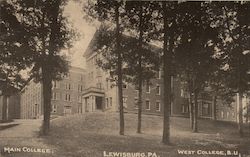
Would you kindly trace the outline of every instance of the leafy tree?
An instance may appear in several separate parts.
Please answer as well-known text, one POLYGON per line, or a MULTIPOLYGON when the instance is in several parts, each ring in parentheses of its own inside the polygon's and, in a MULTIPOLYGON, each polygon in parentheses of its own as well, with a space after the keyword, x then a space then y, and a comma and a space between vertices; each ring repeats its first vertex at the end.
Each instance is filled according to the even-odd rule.
POLYGON ((165 145, 170 143, 170 115, 172 96, 171 82, 171 78, 174 74, 174 50, 175 50, 178 38, 178 33, 176 17, 177 18, 177 11, 178 2, 167 2, 163 1, 165 2, 154 2, 154 5, 152 6, 153 12, 152 16, 155 17, 151 21, 151 22, 150 26, 154 26, 153 27, 149 33, 149 36, 151 36, 151 40, 154 41, 159 41, 162 45, 163 43, 163 48, 161 53, 158 54, 160 54, 163 65, 163 90, 164 88, 163 95, 164 99, 163 112, 163 130, 162 141, 165 145))
POLYGON ((208 80, 213 72, 213 68, 212 66, 216 60, 213 56, 215 52, 214 51, 215 44, 217 41, 218 34, 216 28, 211 25, 211 20, 208 7, 209 7, 209 3, 198 2, 192 3, 188 2, 184 2, 179 5, 181 10, 180 15, 181 16, 179 24, 181 25, 180 30, 181 34, 180 39, 180 43, 176 50, 176 60, 178 64, 180 75, 187 84, 187 89, 190 94, 190 106, 190 110, 191 126, 194 132, 198 132, 198 100, 199 94, 203 91, 206 86, 208 80))
POLYGON ((222 11, 221 14, 222 20, 224 24, 224 31, 222 32, 224 39, 224 46, 222 50, 225 54, 227 69, 226 68, 227 76, 227 86, 237 93, 238 93, 239 102, 238 107, 239 107, 238 118, 239 122, 238 123, 238 128, 240 136, 243 136, 243 129, 242 125, 243 123, 242 104, 242 100, 243 94, 249 91, 249 87, 248 83, 250 79, 247 73, 250 68, 250 31, 249 24, 250 26, 250 21, 247 14, 250 10, 250 2, 233 2, 229 3, 229 2, 219 6, 222 11))
POLYGON ((210 86, 210 90, 206 92, 208 92, 211 96, 212 94, 212 99, 213 111, 212 115, 214 120, 217 120, 217 103, 218 99, 227 104, 231 104, 234 100, 232 99, 235 94, 235 93, 232 89, 227 87, 226 84, 227 84, 226 73, 221 66, 221 65, 214 64, 215 68, 216 68, 210 77, 208 83, 209 88, 210 86))
POLYGON ((175 2, 162 2, 161 4, 160 2, 159 13, 162 15, 160 20, 163 25, 162 30, 161 32, 161 27, 159 33, 162 34, 162 38, 159 39, 163 41, 163 54, 162 58, 163 62, 163 70, 164 98, 164 113, 163 128, 163 132, 162 141, 165 145, 170 143, 170 124, 171 96, 172 92, 171 83, 171 77, 173 74, 173 56, 175 47, 175 43, 177 39, 177 34, 176 36, 177 31, 176 22, 176 9, 179 3, 175 2))
MULTIPOLYGON (((14 16, 14 10, 13 6, 9 4, 5 1, 1 1, 0 4, 0 20, 1 18, 0 29, 1 34, 0 37, 0 52, 1 50, 0 57, 0 94, 6 99, 11 95, 17 92, 24 84, 26 80, 21 76, 21 70, 25 69, 27 65, 25 64, 29 64, 29 60, 27 58, 27 54, 25 50, 29 49, 28 45, 27 38, 24 34, 24 27, 19 23, 18 18, 14 16)), ((3 121, 7 120, 7 103, 4 103, 2 108, 3 114, 3 121)))
POLYGON ((29 49, 28 45, 27 38, 24 34, 25 30, 24 26, 21 25, 18 20, 13 14, 14 14, 14 10, 13 6, 9 4, 5 1, 2 1, 0 4, 1 10, 0 8, 1 14, 0 12, 1 24, 0 29, 1 33, 0 40, 0 80, 1 84, 0 85, 0 90, 1 90, 3 94, 11 94, 11 92, 7 89, 13 87, 20 89, 22 86, 25 80, 21 77, 20 72, 21 70, 26 68, 26 64, 28 64, 29 62, 26 51, 25 50, 29 49))
POLYGON ((133 78, 129 81, 138 87, 138 118, 137 133, 141 133, 141 129, 142 99, 142 88, 144 83, 149 84, 151 79, 155 76, 156 70, 159 70, 159 57, 160 55, 156 53, 152 53, 151 47, 150 46, 151 36, 148 35, 154 27, 154 23, 149 22, 153 20, 153 16, 155 6, 155 2, 143 2, 127 1, 125 4, 125 9, 127 14, 127 18, 125 22, 127 27, 125 28, 129 33, 132 38, 135 36, 136 40, 128 39, 126 46, 128 51, 124 53, 124 59, 127 65, 124 74, 133 78), (148 47, 149 49, 145 48, 148 47))
POLYGON ((166 2, 161 5, 163 5, 162 10, 163 8, 163 19, 164 27, 163 29, 164 33, 163 42, 164 40, 163 49, 163 70, 164 92, 164 112, 163 131, 163 135, 162 140, 164 144, 166 144, 170 143, 170 115, 171 97, 171 71, 172 63, 171 65, 172 59, 172 51, 171 46, 173 46, 173 44, 171 38, 174 38, 170 35, 169 34, 169 39, 167 34, 168 30, 170 32, 168 27, 167 14, 168 16, 167 6, 166 2), (168 42, 170 43, 168 48, 168 42))
POLYGON ((68 63, 65 57, 61 53, 62 48, 69 48, 74 34, 72 30, 68 26, 66 18, 63 15, 63 7, 66 3, 66 1, 61 0, 45 1, 41 0, 31 1, 26 0, 18 1, 11 0, 6 2, 11 6, 7 12, 10 14, 13 19, 18 19, 14 21, 16 22, 13 26, 20 26, 19 32, 12 32, 15 34, 19 35, 19 33, 23 35, 25 40, 19 42, 18 45, 21 45, 21 47, 27 48, 23 54, 27 54, 27 58, 24 63, 30 66, 31 70, 30 73, 30 77, 34 77, 36 81, 41 82, 43 87, 44 115, 43 126, 42 131, 44 135, 48 134, 49 130, 50 121, 51 105, 51 94, 52 80, 57 80, 62 78, 62 74, 65 74, 68 70, 68 63))

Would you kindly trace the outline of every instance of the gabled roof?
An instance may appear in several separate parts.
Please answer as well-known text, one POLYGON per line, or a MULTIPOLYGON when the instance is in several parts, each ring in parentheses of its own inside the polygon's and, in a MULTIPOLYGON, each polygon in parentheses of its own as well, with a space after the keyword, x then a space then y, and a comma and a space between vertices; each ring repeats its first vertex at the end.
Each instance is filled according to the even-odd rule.
POLYGON ((97 41, 97 37, 99 36, 99 31, 96 31, 93 36, 88 46, 83 55, 83 57, 89 58, 87 57, 92 56, 90 55, 94 53, 93 48, 97 41))

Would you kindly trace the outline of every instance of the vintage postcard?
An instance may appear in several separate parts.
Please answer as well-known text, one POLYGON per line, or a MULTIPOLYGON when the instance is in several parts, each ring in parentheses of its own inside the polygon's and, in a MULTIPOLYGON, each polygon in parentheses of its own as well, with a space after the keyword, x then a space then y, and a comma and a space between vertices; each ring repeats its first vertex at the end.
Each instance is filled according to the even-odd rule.
POLYGON ((0 157, 250 157, 250 1, 205 1, 111 0, 0 0, 0 145, 0 157))

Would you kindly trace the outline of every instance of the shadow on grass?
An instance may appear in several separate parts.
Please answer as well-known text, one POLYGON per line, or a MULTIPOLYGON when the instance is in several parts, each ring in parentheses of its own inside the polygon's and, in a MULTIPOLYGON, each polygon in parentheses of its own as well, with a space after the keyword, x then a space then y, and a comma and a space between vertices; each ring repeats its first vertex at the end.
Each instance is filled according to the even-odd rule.
MULTIPOLYGON (((162 117, 154 116, 149 116, 143 115, 142 127, 143 131, 140 135, 135 133, 137 124, 135 120, 137 115, 128 113, 125 117, 125 122, 126 126, 125 131, 126 135, 122 136, 118 135, 119 127, 119 121, 118 114, 106 113, 94 113, 92 114, 87 114, 84 116, 76 116, 64 117, 54 120, 51 126, 51 131, 49 136, 45 137, 47 143, 51 145, 56 145, 58 150, 57 152, 57 156, 66 157, 71 156, 78 157, 87 156, 96 157, 103 156, 103 151, 110 152, 156 152, 160 156, 183 157, 183 155, 178 154, 178 150, 225 150, 230 149, 244 151, 248 150, 249 144, 246 139, 240 139, 237 135, 237 125, 233 123, 223 122, 218 122, 210 120, 199 120, 199 133, 191 133, 189 125, 189 119, 178 117, 171 118, 171 145, 164 145, 162 142, 162 117)), ((209 155, 203 157, 214 157, 209 155)), ((201 155, 196 154, 197 157, 201 155)))
POLYGON ((9 128, 14 127, 20 124, 10 124, 8 125, 0 126, 0 130, 8 129, 9 128))
POLYGON ((8 120, 0 120, 0 123, 9 123, 15 121, 12 119, 8 120))

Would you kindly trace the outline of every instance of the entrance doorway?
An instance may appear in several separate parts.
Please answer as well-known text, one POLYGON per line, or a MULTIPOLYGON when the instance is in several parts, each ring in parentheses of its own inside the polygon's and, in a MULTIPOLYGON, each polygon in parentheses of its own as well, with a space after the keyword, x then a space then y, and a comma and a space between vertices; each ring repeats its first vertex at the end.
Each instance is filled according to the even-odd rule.
POLYGON ((70 115, 71 113, 71 106, 64 106, 64 115, 70 115))
POLYGON ((103 109, 102 104, 102 100, 103 102, 102 97, 96 96, 96 109, 101 110, 103 109))

